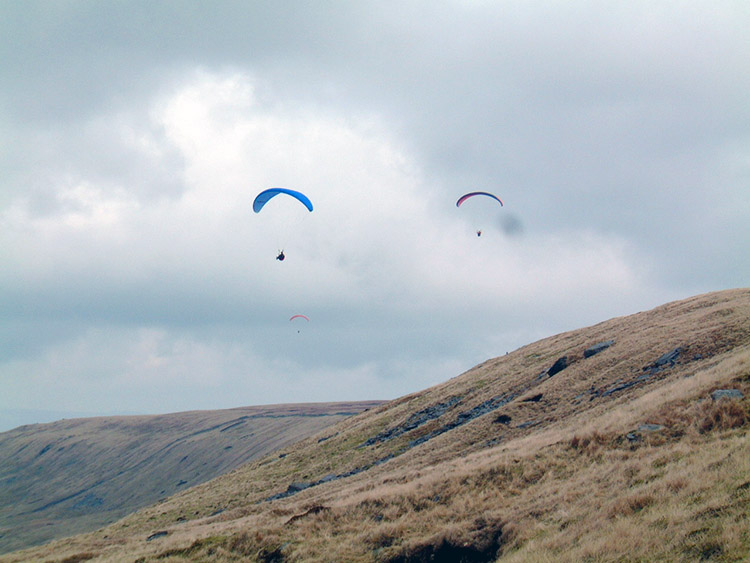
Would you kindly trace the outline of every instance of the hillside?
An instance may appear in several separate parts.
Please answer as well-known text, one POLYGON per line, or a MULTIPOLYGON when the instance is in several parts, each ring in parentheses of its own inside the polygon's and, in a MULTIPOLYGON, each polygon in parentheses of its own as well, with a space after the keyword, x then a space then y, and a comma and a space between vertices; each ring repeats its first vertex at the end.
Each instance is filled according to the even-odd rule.
POLYGON ((558 561, 607 560, 649 561, 744 560, 750 557, 750 443, 747 438, 750 406, 750 289, 737 289, 703 295, 545 339, 479 365, 441 385, 383 404, 225 475, 179 493, 103 529, 3 557, 2 561, 305 561, 558 561))
POLYGON ((0 553, 95 529, 168 496, 223 474, 245 463, 300 440, 381 402, 262 406, 212 411, 199 411, 153 416, 131 416, 76 419, 24 426, 0 434, 0 553))

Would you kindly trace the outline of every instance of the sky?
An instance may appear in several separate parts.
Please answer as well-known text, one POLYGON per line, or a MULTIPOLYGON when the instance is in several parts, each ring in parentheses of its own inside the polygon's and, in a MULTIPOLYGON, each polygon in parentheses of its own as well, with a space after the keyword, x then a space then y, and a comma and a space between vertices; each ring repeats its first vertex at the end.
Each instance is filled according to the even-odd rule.
POLYGON ((160 413, 293 402, 392 399, 441 383, 482 362, 543 338, 697 294, 750 285, 750 4, 743 0, 597 2, 579 1, 287 1, 283 2, 27 1, 0 1, 0 429, 76 416, 160 413), (256 215, 252 199, 269 186, 305 192, 316 209, 311 213, 290 197, 278 196, 256 215), (505 204, 478 196, 456 208, 457 197, 472 191, 491 191, 505 204))

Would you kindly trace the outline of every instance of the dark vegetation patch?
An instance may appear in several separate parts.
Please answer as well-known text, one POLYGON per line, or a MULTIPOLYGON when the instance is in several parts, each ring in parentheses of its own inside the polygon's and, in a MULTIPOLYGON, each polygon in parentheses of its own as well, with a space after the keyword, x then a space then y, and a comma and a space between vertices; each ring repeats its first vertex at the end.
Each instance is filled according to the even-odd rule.
POLYGON ((729 400, 725 399, 718 402, 708 403, 702 406, 702 416, 698 421, 697 425, 698 429, 701 433, 706 433, 715 430, 727 430, 739 428, 748 424, 748 417, 747 406, 742 404, 739 400, 729 400))
MULTIPOLYGON (((157 559, 167 559, 173 557, 184 557, 195 560, 202 560, 206 556, 210 556, 217 552, 217 548, 222 547, 227 543, 227 538, 223 536, 210 536, 205 538, 197 539, 189 546, 185 548, 175 548, 166 550, 157 555, 157 559)), ((146 561, 145 558, 140 561, 146 561)))
POLYGON ((503 533, 503 524, 498 522, 488 522, 480 516, 474 522, 471 530, 467 533, 454 536, 450 534, 439 534, 427 541, 402 547, 400 552, 384 560, 390 563, 487 563, 496 561, 500 550, 507 539, 503 533))
POLYGON ((699 434, 737 429, 746 426, 750 423, 750 403, 747 399, 725 398, 718 400, 711 400, 710 396, 698 400, 688 401, 683 401, 667 404, 651 417, 653 421, 665 427, 671 437, 678 438, 690 431, 699 434))
POLYGON ((83 552, 81 553, 75 554, 67 557, 59 561, 59 563, 79 563, 83 561, 87 561, 96 558, 99 554, 88 552, 83 552))
POLYGON ((710 528, 700 528, 688 534, 682 546, 684 554, 691 560, 696 561, 705 561, 719 558, 723 552, 723 546, 718 542, 713 539, 714 534, 710 528))
POLYGON ((594 431, 584 436, 574 435, 569 442, 570 447, 581 452, 590 453, 598 451, 603 446, 609 446, 613 444, 614 438, 613 436, 603 434, 596 431, 594 431))
POLYGON ((320 514, 318 513, 329 511, 330 509, 329 507, 322 505, 316 505, 318 504, 312 506, 303 513, 294 515, 286 521, 285 525, 288 525, 301 519, 311 515, 320 514))
POLYGON ((619 498, 612 504, 608 512, 609 519, 613 519, 620 516, 629 516, 639 512, 653 505, 657 500, 654 495, 646 493, 639 493, 619 498))
POLYGON ((153 533, 146 538, 146 541, 149 542, 154 540, 168 535, 168 531, 158 531, 153 533))
POLYGON ((259 531, 251 532, 243 532, 233 536, 224 542, 224 547, 233 553, 242 557, 241 561, 257 561, 261 563, 282 563, 288 559, 283 555, 283 550, 289 543, 282 543, 278 537, 265 535, 259 531))

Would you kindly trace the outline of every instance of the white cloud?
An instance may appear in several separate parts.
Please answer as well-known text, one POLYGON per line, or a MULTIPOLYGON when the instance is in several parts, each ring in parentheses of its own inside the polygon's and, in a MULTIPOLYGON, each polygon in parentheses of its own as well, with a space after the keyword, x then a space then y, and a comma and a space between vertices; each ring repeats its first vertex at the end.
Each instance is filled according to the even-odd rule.
MULTIPOLYGON (((558 304, 585 301, 596 310, 587 315, 595 320, 607 303, 642 291, 644 273, 633 266, 633 257, 625 241, 584 231, 510 237, 491 223, 481 239, 474 234, 475 214, 459 211, 426 184, 414 159, 383 132, 388 128, 369 116, 361 121, 269 111, 256 105, 250 76, 202 72, 151 110, 152 123, 144 131, 132 130, 129 139, 150 139, 137 145, 151 155, 167 154, 176 147, 184 164, 184 184, 178 197, 143 199, 113 178, 105 187, 84 178, 59 188, 57 213, 33 217, 20 200, 3 213, 4 232, 15 236, 16 284, 24 277, 33 279, 50 302, 69 292, 67 316, 102 318, 74 339, 56 344, 35 360, 17 360, 3 368, 6 379, 30 377, 49 394, 46 399, 14 397, 14 404, 28 407, 65 396, 69 410, 121 405, 126 409, 205 408, 233 400, 275 402, 313 398, 324 401, 333 380, 339 392, 387 397, 434 383, 460 365, 459 355, 440 348, 451 333, 472 327, 483 335, 467 346, 472 356, 518 329, 519 319, 493 327, 492 317, 507 318, 518 307, 534 310, 558 308, 557 314, 571 315, 571 306, 558 304), (263 188, 280 183, 306 191, 317 207, 312 214, 292 199, 271 202, 261 214, 251 212, 251 199, 263 188), (298 342, 280 328, 273 330, 284 337, 279 344, 263 327, 270 322, 280 327, 290 314, 312 310, 318 315, 298 342), (284 264, 274 261, 278 234, 287 229, 293 241, 284 264), (239 327, 233 337, 211 336, 211 328, 227 324, 239 327), (136 326, 120 325, 117 317, 139 309, 136 326), (337 339, 338 322, 352 328, 343 341, 337 339), (148 131, 163 128, 164 147, 148 131)), ((488 221, 507 210, 498 207, 479 220, 488 221)))

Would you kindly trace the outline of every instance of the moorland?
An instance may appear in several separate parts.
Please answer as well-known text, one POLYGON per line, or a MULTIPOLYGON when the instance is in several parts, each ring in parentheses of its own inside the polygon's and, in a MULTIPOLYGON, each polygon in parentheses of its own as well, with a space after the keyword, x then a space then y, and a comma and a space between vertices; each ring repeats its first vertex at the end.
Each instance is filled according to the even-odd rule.
POLYGON ((434 561, 746 561, 750 555, 750 288, 705 294, 550 337, 486 361, 441 384, 376 406, 204 483, 176 493, 98 530, 0 557, 2 562, 130 561, 134 562, 325 561, 399 562, 434 561))

